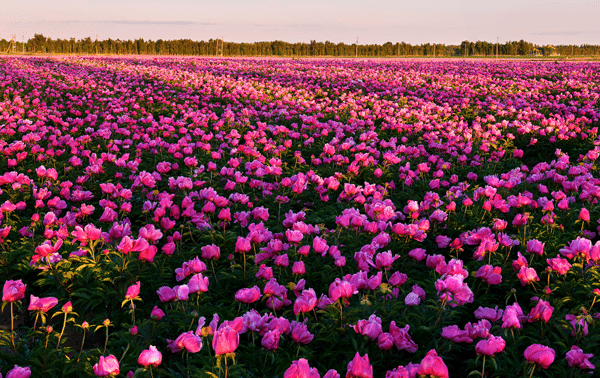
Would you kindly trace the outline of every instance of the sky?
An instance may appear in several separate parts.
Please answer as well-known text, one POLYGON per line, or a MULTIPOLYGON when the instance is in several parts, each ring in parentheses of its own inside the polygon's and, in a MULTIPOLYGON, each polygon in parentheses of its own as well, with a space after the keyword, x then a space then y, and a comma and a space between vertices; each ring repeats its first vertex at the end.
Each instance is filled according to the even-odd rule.
POLYGON ((17 40, 28 39, 37 33, 53 38, 127 39, 163 40, 178 39, 206 40, 220 38, 233 42, 248 42, 281 40, 289 42, 308 42, 312 40, 351 43, 367 44, 391 42, 460 44, 463 40, 497 42, 524 40, 538 44, 600 44, 600 0, 578 1, 505 0, 283 0, 71 0, 3 0, 0 15, 0 39, 11 39, 15 33, 17 40))

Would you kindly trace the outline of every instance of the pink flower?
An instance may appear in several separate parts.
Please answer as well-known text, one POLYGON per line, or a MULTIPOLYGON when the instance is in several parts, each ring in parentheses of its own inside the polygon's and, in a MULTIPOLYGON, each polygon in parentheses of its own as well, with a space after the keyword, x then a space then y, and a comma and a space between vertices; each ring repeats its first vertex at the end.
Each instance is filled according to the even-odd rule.
POLYGON ((317 303, 317 299, 315 291, 311 288, 302 291, 301 295, 297 297, 296 301, 294 302, 293 309, 294 314, 297 315, 300 313, 305 313, 309 312, 313 310, 317 303))
POLYGON ((497 305, 494 309, 490 308, 482 308, 481 306, 474 312, 474 316, 478 319, 487 319, 491 321, 495 321, 499 320, 502 316, 503 314, 503 310, 499 310, 497 305))
POLYGON ((591 358, 595 355, 591 354, 584 354, 582 349, 577 346, 572 346, 571 350, 566 353, 566 359, 570 367, 578 367, 581 369, 588 369, 592 370, 596 368, 594 365, 590 363, 589 358, 591 358))
POLYGON ((25 291, 27 285, 23 284, 22 280, 7 280, 4 285, 3 290, 2 302, 13 302, 18 301, 24 298, 25 291))
POLYGON ((408 278, 406 274, 398 272, 394 272, 388 279, 388 283, 393 286, 400 286, 406 282, 408 278))
POLYGON ((235 295, 235 299, 240 302, 248 304, 257 301, 261 296, 261 291, 259 287, 255 286, 251 288, 244 288, 237 291, 235 295))
POLYGON ((517 275, 523 287, 529 283, 536 281, 540 281, 540 280, 535 270, 535 269, 522 266, 524 267, 521 267, 517 275))
POLYGON ((545 243, 543 243, 538 240, 534 239, 531 239, 527 241, 527 243, 526 248, 527 252, 535 254, 542 255, 544 249, 545 243))
POLYGON ((226 324, 224 324, 215 332, 213 337, 212 344, 216 356, 229 353, 233 353, 237 348, 239 344, 239 334, 237 330, 226 324))
POLYGON ((130 286, 127 290, 125 297, 125 299, 129 300, 133 300, 135 298, 139 296, 140 290, 140 285, 141 287, 140 281, 136 281, 138 282, 134 285, 130 286))
POLYGON ((119 363, 117 359, 114 355, 109 355, 108 357, 100 356, 99 362, 93 366, 93 370, 96 376, 103 377, 107 377, 113 375, 119 375, 119 363))
POLYGON ((410 251, 409 251, 408 255, 414 259, 418 261, 420 261, 426 258, 426 253, 425 249, 421 248, 416 248, 410 251))
POLYGON ((369 362, 368 353, 363 357, 360 356, 358 352, 357 352, 353 360, 348 363, 347 369, 346 378, 373 378, 373 366, 369 362))
POLYGON ((319 378, 320 376, 316 368, 311 368, 309 365, 307 360, 303 358, 293 361, 291 365, 284 373, 283 378, 319 378))
POLYGON ((550 268, 554 271, 561 275, 565 275, 570 269, 573 266, 567 261, 569 260, 564 259, 559 256, 556 257, 551 259, 546 260, 550 268))
POLYGON ((418 305, 420 304, 421 300, 418 294, 414 293, 415 292, 410 292, 405 298, 405 304, 409 306, 413 306, 418 305))
POLYGON ((7 373, 6 378, 29 378, 31 375, 31 371, 29 367, 20 367, 16 365, 7 373))
POLYGON ((162 360, 162 356, 161 352, 157 350, 155 346, 150 345, 148 350, 143 350, 140 355, 138 359, 138 363, 143 366, 146 367, 150 365, 157 367, 161 364, 162 360))
POLYGON ((521 322, 524 317, 523 311, 517 302, 512 305, 507 306, 504 312, 502 319, 503 323, 501 328, 515 328, 519 329, 522 327, 521 322))
POLYGON ((375 264, 377 268, 377 269, 381 269, 385 268, 386 270, 391 268, 393 263, 398 259, 400 258, 400 255, 393 255, 390 250, 385 252, 382 252, 376 255, 375 258, 375 264))
POLYGON ((279 330, 275 329, 276 330, 271 330, 266 332, 263 336, 262 341, 261 339, 261 344, 265 349, 270 350, 275 350, 278 348, 281 334, 279 330))
POLYGON ((386 332, 382 332, 378 337, 377 339, 377 343, 380 350, 390 350, 394 345, 394 341, 393 337, 390 333, 386 332))
POLYGON ((292 321, 291 326, 291 336, 293 341, 297 343, 308 344, 315 336, 309 332, 306 324, 294 321, 292 321))
POLYGON ((354 327, 355 332, 368 337, 372 340, 377 339, 382 332, 382 326, 381 324, 382 320, 373 313, 368 320, 359 320, 354 327))
POLYGON ((301 275, 305 274, 305 265, 303 261, 295 261, 292 267, 292 273, 295 274, 301 275))
POLYGON ((202 252, 201 257, 206 260, 211 259, 215 259, 215 260, 220 258, 220 248, 217 246, 213 244, 210 245, 202 246, 201 250, 202 252))
POLYGON ((492 335, 488 335, 488 339, 480 340, 476 345, 475 350, 478 355, 494 356, 495 354, 503 351, 506 345, 505 341, 500 337, 496 337, 492 335))
POLYGON ((242 253, 249 252, 251 249, 251 245, 250 241, 245 238, 238 236, 235 247, 235 252, 242 253))
POLYGON ((202 344, 202 339, 198 336, 197 336, 191 331, 183 333, 176 339, 174 343, 177 350, 173 350, 174 353, 185 349, 190 353, 196 353, 201 350, 202 344))
POLYGON ((28 310, 33 311, 37 311, 46 312, 58 304, 58 299, 53 297, 41 298, 36 297, 30 294, 30 302, 28 310))
POLYGON ((157 321, 162 319, 165 315, 165 313, 160 309, 156 306, 155 305, 152 311, 151 310, 151 315, 150 315, 152 319, 157 320, 157 321))
POLYGON ((405 350, 410 353, 414 353, 418 350, 418 346, 411 338, 408 332, 410 328, 408 324, 404 327, 400 328, 396 325, 395 321, 391 321, 389 331, 393 338, 394 344, 398 350, 405 350))
POLYGON ((571 336, 575 337, 577 333, 582 332, 583 336, 587 336, 589 332, 588 325, 588 324, 584 316, 578 317, 574 315, 570 314, 566 314, 565 319, 571 324, 573 328, 571 331, 571 336))
POLYGON ((514 271, 517 272, 523 267, 528 267, 528 263, 526 258, 519 252, 517 254, 517 259, 512 262, 512 266, 514 271))
POLYGON ((584 222, 589 222, 590 220, 590 215, 589 211, 585 208, 581 208, 579 215, 579 220, 583 221, 584 222))
POLYGON ((189 287, 186 285, 178 285, 173 288, 174 294, 175 292, 175 296, 174 300, 179 301, 184 301, 188 299, 189 297, 189 292, 190 294, 189 287))
POLYGON ((574 258, 575 256, 580 257, 585 257, 588 261, 591 257, 590 252, 592 248, 592 244, 590 240, 585 238, 577 237, 576 239, 571 241, 568 245, 558 251, 562 254, 562 255, 570 259, 574 258))
POLYGON ((332 301, 336 301, 340 298, 348 299, 354 294, 358 293, 357 289, 354 285, 349 282, 340 280, 339 278, 336 278, 334 282, 330 285, 329 290, 329 296, 332 301))
POLYGON ((502 280, 501 271, 501 267, 494 267, 491 265, 485 265, 478 269, 476 274, 476 278, 481 278, 486 282, 491 285, 495 285, 500 284, 502 280))
POLYGON ((168 302, 173 300, 176 298, 176 294, 174 290, 172 288, 165 286, 161 287, 157 290, 157 293, 161 302, 168 302))
POLYGON ((427 354, 423 359, 420 364, 419 368, 417 372, 418 375, 425 375, 437 378, 448 378, 449 374, 448 369, 440 356, 439 358, 434 348, 427 353, 427 354))
POLYGON ((286 230, 285 235, 287 239, 290 243, 297 244, 301 242, 303 238, 303 233, 297 230, 288 230, 290 229, 286 230))
POLYGON ((208 290, 209 282, 209 278, 207 277, 203 277, 202 273, 197 273, 191 277, 187 285, 189 290, 190 294, 194 293, 203 292, 207 292, 208 290))
POLYGON ((547 369, 553 362, 555 358, 555 353, 554 349, 548 347, 540 344, 533 344, 525 349, 524 356, 527 362, 536 364, 545 369, 547 369))
POLYGON ((450 325, 452 326, 443 327, 441 336, 454 342, 459 343, 463 342, 466 343, 472 343, 473 339, 470 335, 468 331, 462 330, 456 325, 450 325))
POLYGON ((538 303, 531 311, 528 318, 528 322, 533 322, 541 319, 542 320, 547 323, 552 315, 554 307, 550 306, 549 302, 540 299, 538 303))

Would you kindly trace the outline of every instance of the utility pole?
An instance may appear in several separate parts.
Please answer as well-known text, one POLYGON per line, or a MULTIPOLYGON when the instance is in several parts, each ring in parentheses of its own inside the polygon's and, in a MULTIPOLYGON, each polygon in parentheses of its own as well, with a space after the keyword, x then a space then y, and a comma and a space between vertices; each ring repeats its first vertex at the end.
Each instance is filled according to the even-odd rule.
POLYGON ((95 45, 95 50, 97 56, 98 53, 98 34, 96 34, 95 45))
POLYGON ((25 46, 24 35, 22 35, 22 52, 24 55, 25 51, 25 46))
POLYGON ((433 47, 433 57, 435 58, 436 53, 435 52, 436 46, 434 42, 433 47))
POLYGON ((355 57, 359 56, 358 55, 358 49, 359 37, 357 36, 356 44, 355 57))
POLYGON ((498 50, 499 46, 498 37, 497 37, 496 52, 496 59, 498 59, 498 50))

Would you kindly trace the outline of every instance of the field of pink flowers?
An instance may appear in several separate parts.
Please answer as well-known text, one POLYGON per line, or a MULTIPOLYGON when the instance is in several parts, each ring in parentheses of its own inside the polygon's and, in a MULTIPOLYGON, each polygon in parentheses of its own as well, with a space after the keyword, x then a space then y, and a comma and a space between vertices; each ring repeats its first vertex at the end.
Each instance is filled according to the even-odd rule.
POLYGON ((591 63, 487 61, 399 61, 40 57, 0 57, 0 280, 3 285, 0 324, 0 372, 5 377, 282 377, 286 378, 347 377, 586 377, 594 373, 600 336, 600 262, 600 137, 600 64, 591 63))

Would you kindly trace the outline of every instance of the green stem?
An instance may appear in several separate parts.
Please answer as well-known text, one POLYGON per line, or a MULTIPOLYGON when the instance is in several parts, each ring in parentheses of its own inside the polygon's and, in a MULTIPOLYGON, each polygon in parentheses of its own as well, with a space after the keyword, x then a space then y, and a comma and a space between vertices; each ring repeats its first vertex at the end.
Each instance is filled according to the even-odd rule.
POLYGON ((108 325, 106 328, 106 338, 105 340, 104 349, 102 354, 104 355, 106 351, 108 339, 108 325))
POLYGON ((11 316, 11 340, 15 354, 17 353, 17 350, 14 339, 14 323, 13 304, 15 302, 10 302, 11 316))
POLYGON ((57 348, 58 350, 60 346, 60 342, 66 326, 67 314, 66 312, 64 315, 63 326, 60 334, 59 335, 57 344, 57 348))
POLYGON ((77 363, 79 362, 82 352, 84 346, 86 333, 85 329, 84 328, 84 333, 81 346, 77 361, 77 363))
POLYGON ((534 373, 535 367, 536 365, 534 364, 533 366, 530 374, 529 377, 530 378, 533 376, 533 371, 534 373))
POLYGON ((485 366, 486 355, 483 355, 483 363, 481 377, 484 378, 485 366))

